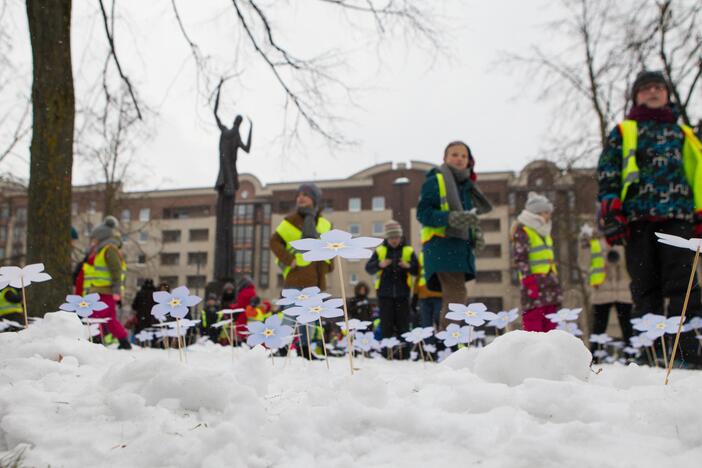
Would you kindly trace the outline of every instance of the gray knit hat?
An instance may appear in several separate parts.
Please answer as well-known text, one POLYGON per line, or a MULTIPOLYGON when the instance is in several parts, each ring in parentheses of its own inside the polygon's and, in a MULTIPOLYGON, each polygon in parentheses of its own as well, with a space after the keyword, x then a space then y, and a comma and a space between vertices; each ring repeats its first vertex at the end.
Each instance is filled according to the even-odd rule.
POLYGON ((95 239, 99 242, 101 242, 115 236, 115 231, 119 224, 117 220, 114 216, 107 216, 103 221, 103 223, 97 226, 91 231, 90 238, 95 239))
POLYGON ((389 220, 384 224, 385 232, 385 238, 398 237, 403 237, 403 230, 401 225, 397 221, 393 220, 389 220))
POLYGON ((554 209, 553 204, 546 197, 535 192, 529 192, 527 201, 525 205, 525 209, 530 212, 536 214, 544 213, 545 212, 552 213, 554 209))
POLYGON ((308 196, 313 200, 315 208, 316 207, 319 209, 322 195, 322 191, 318 186, 313 183, 304 183, 299 186, 297 194, 302 193, 308 196))

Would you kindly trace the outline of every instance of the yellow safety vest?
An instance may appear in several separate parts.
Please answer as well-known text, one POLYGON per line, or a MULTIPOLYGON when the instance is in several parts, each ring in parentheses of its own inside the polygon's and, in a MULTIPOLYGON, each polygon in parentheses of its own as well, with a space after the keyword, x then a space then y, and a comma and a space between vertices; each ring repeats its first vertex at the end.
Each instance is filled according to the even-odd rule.
MULTIPOLYGON (((449 207, 447 196, 446 187, 443 175, 439 172, 435 172, 435 176, 437 181, 440 201, 440 211, 445 212, 449 212, 449 207)), ((446 237, 445 230, 446 232, 446 227, 436 227, 422 226, 421 233, 421 242, 424 244, 429 241, 435 236, 440 237, 446 237)))
POLYGON ((416 285, 416 289, 415 293, 417 293, 420 299, 432 297, 442 297, 442 291, 434 291, 427 288, 427 279, 425 275, 424 260, 424 256, 422 251, 417 255, 419 267, 419 274, 417 278, 416 285))
POLYGON ((606 274, 605 271, 605 262, 600 241, 597 239, 590 239, 590 246, 591 259, 590 270, 590 286, 598 286, 604 283, 606 274))
MULTIPOLYGON (((405 245, 402 250, 402 262, 410 263, 413 252, 413 248, 411 246, 405 245)), ((387 253, 388 249, 385 245, 381 245, 375 249, 380 263, 387 257, 387 253)), ((375 287, 377 291, 380 287, 380 284, 382 272, 382 269, 376 273, 375 287)), ((408 272, 407 277, 407 285, 411 290, 412 281, 412 277, 408 272)))
POLYGON ((531 274, 541 274, 545 275, 551 272, 557 272, 554 260, 553 243, 550 235, 544 239, 533 229, 527 226, 523 227, 529 238, 529 246, 528 259, 531 274))
MULTIPOLYGON (((290 245, 291 242, 302 239, 302 231, 290 222, 284 219, 277 227, 276 232, 283 240, 286 244, 286 250, 294 255, 297 266, 303 267, 312 263, 305 260, 304 261, 303 254, 299 252, 290 245)), ((332 226, 330 221, 320 216, 317 221, 316 230, 320 235, 331 230, 332 226)), ((283 278, 287 278, 291 268, 289 265, 285 265, 279 260, 276 261, 282 270, 283 278)))
POLYGON ((8 287, 0 291, 0 316, 16 313, 22 313, 22 307, 21 303, 13 303, 8 301, 5 296, 8 292, 12 291, 19 295, 19 291, 14 288, 8 287))
MULTIPOLYGON (((106 262, 105 255, 108 248, 118 249, 113 245, 107 245, 101 249, 95 258, 93 266, 86 262, 83 263, 84 282, 83 285, 84 290, 89 293, 91 288, 106 287, 113 286, 112 278, 106 262)), ((118 250, 121 260, 121 275, 122 291, 124 288, 124 284, 126 268, 126 264, 122 255, 118 250)))
MULTIPOLYGON (((702 144, 689 126, 680 125, 684 138, 682 153, 683 169, 687 180, 693 192, 695 210, 702 210, 702 144)), ((636 159, 637 141, 638 135, 637 122, 633 120, 624 120, 618 125, 622 136, 622 171, 621 175, 622 185, 620 196, 622 202, 626 198, 630 185, 639 181, 639 169, 636 159)))

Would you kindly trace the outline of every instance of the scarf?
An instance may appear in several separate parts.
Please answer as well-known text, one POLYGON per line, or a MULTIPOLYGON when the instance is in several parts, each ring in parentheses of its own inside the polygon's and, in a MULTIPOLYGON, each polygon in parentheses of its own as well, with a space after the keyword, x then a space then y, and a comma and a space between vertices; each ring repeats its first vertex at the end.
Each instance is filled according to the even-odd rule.
MULTIPOLYGON (((449 211, 464 211, 463 203, 462 205, 458 190, 458 185, 470 180, 471 169, 459 170, 454 168, 444 163, 438 168, 442 174, 444 179, 446 191, 446 196, 449 207, 449 211)), ((469 239, 469 232, 457 229, 449 225, 446 228, 446 236, 467 240, 469 239)))
POLYGON ((550 220, 547 224, 542 217, 527 210, 523 210, 516 219, 524 225, 535 230, 538 234, 545 238, 550 235, 552 227, 552 223, 550 220))
POLYGON ((303 217, 302 234, 302 239, 310 238, 314 239, 319 238, 319 234, 316 228, 317 223, 316 214, 316 210, 313 208, 298 208, 298 213, 303 217))
POLYGON ((653 109, 640 104, 631 108, 627 116, 627 119, 634 120, 638 122, 643 121, 653 121, 661 123, 675 123, 676 117, 671 107, 667 106, 657 109, 653 109))

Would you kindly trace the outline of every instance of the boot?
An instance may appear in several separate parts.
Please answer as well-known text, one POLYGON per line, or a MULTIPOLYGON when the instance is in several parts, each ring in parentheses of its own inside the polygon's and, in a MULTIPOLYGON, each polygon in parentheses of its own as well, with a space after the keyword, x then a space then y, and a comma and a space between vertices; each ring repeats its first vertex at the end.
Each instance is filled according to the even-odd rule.
POLYGON ((118 349, 131 350, 132 348, 131 344, 128 339, 120 339, 118 349))

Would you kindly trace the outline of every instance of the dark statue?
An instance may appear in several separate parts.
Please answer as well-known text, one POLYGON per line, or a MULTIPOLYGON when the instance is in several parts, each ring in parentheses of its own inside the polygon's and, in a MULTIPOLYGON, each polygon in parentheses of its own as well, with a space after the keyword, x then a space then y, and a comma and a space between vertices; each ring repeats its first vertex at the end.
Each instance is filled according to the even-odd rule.
POLYGON ((237 167, 237 155, 239 148, 248 154, 251 146, 252 124, 251 123, 246 144, 242 141, 240 134, 240 127, 243 120, 242 116, 236 115, 232 128, 227 128, 221 121, 218 115, 219 100, 223 81, 220 81, 217 90, 214 108, 214 115, 220 131, 219 150, 219 171, 215 187, 218 193, 216 215, 215 263, 214 268, 214 280, 221 284, 226 281, 232 281, 234 274, 233 222, 235 203, 235 196, 239 186, 237 167))

